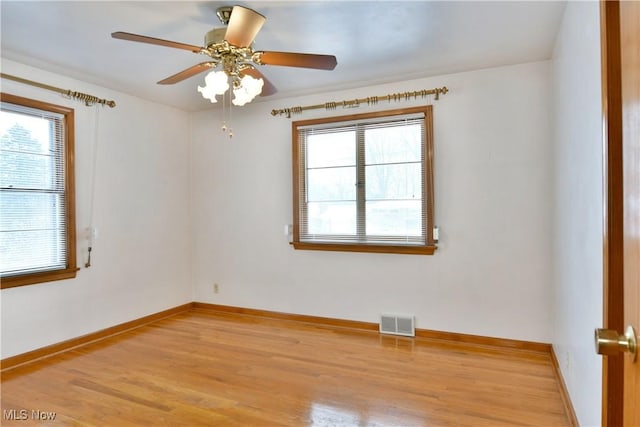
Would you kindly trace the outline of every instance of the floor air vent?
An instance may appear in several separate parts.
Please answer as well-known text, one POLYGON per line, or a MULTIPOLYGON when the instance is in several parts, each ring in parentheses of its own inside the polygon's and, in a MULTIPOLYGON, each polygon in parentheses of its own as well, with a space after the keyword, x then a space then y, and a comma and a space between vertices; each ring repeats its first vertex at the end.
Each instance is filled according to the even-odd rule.
POLYGON ((415 336, 414 320, 413 316, 400 315, 386 314, 382 314, 380 320, 380 333, 407 336, 415 336))

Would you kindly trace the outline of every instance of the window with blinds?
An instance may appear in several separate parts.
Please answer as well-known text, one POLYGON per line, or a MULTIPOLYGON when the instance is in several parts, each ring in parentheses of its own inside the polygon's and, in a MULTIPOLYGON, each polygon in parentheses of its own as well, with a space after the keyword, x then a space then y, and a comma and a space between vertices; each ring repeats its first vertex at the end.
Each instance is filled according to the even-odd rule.
POLYGON ((301 249, 390 252, 432 254, 435 249, 433 237, 433 184, 432 155, 433 151, 431 106, 298 122, 293 122, 294 229, 293 246, 301 249))
POLYGON ((0 269, 2 288, 75 277, 76 268, 73 187, 73 110, 66 108, 10 95, 2 94, 0 113, 0 269))

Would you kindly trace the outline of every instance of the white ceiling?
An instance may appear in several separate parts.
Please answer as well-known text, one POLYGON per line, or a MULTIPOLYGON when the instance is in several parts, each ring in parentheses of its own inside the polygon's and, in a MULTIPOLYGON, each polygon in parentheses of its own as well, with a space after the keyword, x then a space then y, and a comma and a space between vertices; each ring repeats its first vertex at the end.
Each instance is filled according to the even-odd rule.
MULTIPOLYGON (((550 57, 566 3, 554 1, 508 2, 460 1, 252 1, 238 3, 255 10, 268 18, 255 40, 254 49, 329 54, 337 56, 338 66, 332 71, 265 66, 259 69, 279 90, 271 99, 321 92, 546 59, 550 57)), ((171 86, 162 86, 154 83, 208 58, 187 51, 114 39, 109 36, 113 31, 123 31, 195 45, 203 45, 204 34, 212 28, 223 27, 214 13, 219 6, 239 4, 234 2, 78 1, 13 1, 2 0, 0 4, 2 57, 190 111, 211 108, 211 104, 196 92, 196 86, 203 83, 204 73, 171 86)))

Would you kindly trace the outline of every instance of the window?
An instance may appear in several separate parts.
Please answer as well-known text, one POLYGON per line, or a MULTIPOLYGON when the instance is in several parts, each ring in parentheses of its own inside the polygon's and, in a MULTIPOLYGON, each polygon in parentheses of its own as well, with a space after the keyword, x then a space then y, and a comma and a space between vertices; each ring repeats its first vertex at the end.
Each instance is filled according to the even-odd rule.
POLYGON ((72 109, 1 93, 0 126, 0 278, 2 289, 6 288, 75 277, 76 273, 76 246, 75 237, 73 152, 74 146, 74 115, 72 109))
POLYGON ((293 168, 294 214, 293 246, 298 249, 426 254, 433 254, 435 247, 433 236, 433 183, 432 160, 433 154, 431 105, 415 108, 293 122, 293 168))

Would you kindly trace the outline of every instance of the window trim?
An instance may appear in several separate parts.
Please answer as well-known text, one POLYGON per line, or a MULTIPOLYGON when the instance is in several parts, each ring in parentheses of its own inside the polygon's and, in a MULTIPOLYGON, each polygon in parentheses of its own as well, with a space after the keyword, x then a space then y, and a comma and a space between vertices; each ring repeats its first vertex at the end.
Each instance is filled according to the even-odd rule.
POLYGON ((433 255, 437 247, 433 238, 434 220, 433 196, 434 192, 433 177, 433 129, 432 108, 431 104, 425 106, 348 115, 298 121, 292 122, 292 145, 293 211, 293 238, 291 244, 295 249, 308 250, 359 252, 433 255), (385 245, 373 243, 366 243, 304 242, 300 241, 300 229, 301 225, 300 212, 301 202, 300 197, 300 183, 301 165, 298 128, 322 124, 352 121, 366 119, 391 117, 401 115, 415 114, 423 112, 425 137, 423 189, 423 207, 425 223, 425 237, 426 243, 422 245, 385 245))
POLYGON ((75 166, 74 144, 75 138, 74 109, 28 98, 18 96, 0 92, 0 102, 14 104, 56 113, 63 115, 65 123, 64 145, 65 171, 65 192, 66 246, 67 260, 66 267, 62 269, 8 276, 0 279, 0 289, 16 287, 60 280, 74 278, 77 272, 76 245, 75 202, 75 166))

